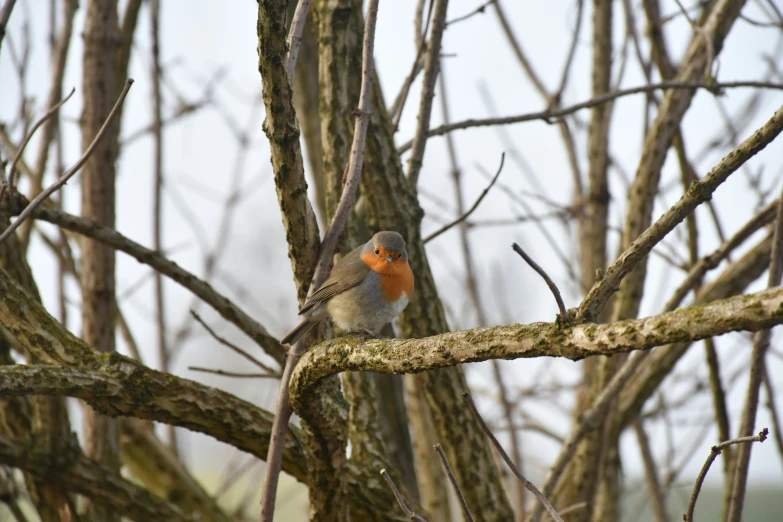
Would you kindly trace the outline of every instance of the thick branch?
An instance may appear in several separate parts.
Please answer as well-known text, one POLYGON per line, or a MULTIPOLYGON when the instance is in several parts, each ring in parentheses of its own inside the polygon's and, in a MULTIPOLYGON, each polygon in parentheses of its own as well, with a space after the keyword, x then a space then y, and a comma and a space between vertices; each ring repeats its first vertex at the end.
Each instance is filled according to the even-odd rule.
MULTIPOLYGON (((115 353, 103 358, 103 363, 79 366, 41 365, 30 366, 20 365, 0 367, 0 395, 50 395, 80 398, 102 414, 114 417, 129 416, 175 425, 206 434, 262 459, 266 457, 273 418, 272 414, 226 392, 148 368, 128 358, 115 353)), ((290 436, 284 452, 283 469, 299 480, 305 480, 305 459, 299 444, 290 436)))
MULTIPOLYGON (((0 324, 27 350, 34 350, 39 359, 52 365, 30 366, 8 366, 2 368, 0 393, 17 395, 38 394, 79 397, 101 413, 112 416, 131 416, 172 424, 201 432, 262 458, 267 454, 273 415, 227 393, 186 379, 150 369, 132 360, 117 354, 97 356, 90 347, 63 327, 1 269, 0 271, 0 324)), ((283 469, 302 481, 305 477, 304 458, 301 448, 293 439, 285 448, 283 469)))
POLYGON ((712 302, 702 306, 681 309, 649 318, 629 320, 608 324, 580 324, 568 330, 551 323, 536 323, 528 325, 514 325, 458 331, 420 339, 359 339, 350 336, 325 342, 308 352, 301 360, 292 377, 291 396, 295 411, 299 410, 310 397, 310 391, 321 379, 347 370, 389 373, 413 373, 465 363, 496 359, 532 358, 545 356, 562 357, 577 360, 596 355, 609 355, 647 349, 677 342, 694 341, 735 331, 757 331, 783 323, 783 287, 712 302))

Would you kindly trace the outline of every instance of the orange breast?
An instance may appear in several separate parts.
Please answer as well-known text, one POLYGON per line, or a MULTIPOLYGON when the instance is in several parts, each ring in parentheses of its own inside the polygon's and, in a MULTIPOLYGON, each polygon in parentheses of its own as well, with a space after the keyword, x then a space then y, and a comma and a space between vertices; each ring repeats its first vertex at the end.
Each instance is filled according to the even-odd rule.
POLYGON ((409 299, 412 295, 414 287, 414 277, 411 269, 407 261, 400 259, 390 263, 383 258, 376 257, 372 252, 368 252, 361 258, 370 268, 381 276, 381 287, 384 294, 384 298, 387 302, 391 302, 399 300, 404 292, 409 299))

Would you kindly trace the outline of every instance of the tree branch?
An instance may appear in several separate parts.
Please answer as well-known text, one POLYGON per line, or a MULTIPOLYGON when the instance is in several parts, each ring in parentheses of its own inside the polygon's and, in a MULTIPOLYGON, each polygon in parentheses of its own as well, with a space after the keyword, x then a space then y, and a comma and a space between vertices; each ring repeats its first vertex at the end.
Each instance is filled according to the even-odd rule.
POLYGON ((633 242, 604 273, 602 278, 594 285, 580 306, 578 317, 592 320, 598 315, 609 298, 617 291, 622 280, 653 248, 691 212, 701 203, 710 199, 713 193, 726 179, 749 159, 775 139, 783 128, 783 107, 780 107, 769 121, 724 158, 707 176, 692 185, 676 204, 672 207, 633 242))
MULTIPOLYGON (((0 395, 49 395, 75 397, 83 400, 102 414, 114 417, 128 416, 170 424, 208 435, 220 441, 252 454, 261 459, 266 457, 273 418, 272 414, 228 393, 202 384, 148 368, 133 360, 115 353, 110 356, 79 367, 68 365, 0 366, 0 395)), ((290 437, 283 454, 283 470, 302 482, 306 478, 305 458, 300 446, 290 437)), ((300 438, 297 428, 289 427, 300 438)))
POLYGON ((295 411, 303 408, 314 386, 324 378, 345 371, 374 371, 384 373, 413 373, 465 363, 497 359, 513 359, 549 356, 579 360, 589 356, 625 353, 683 341, 694 341, 735 331, 757 331, 783 323, 783 287, 757 293, 734 297, 647 318, 621 321, 609 324, 581 324, 566 330, 552 323, 501 326, 458 331, 419 339, 360 339, 350 336, 324 342, 303 356, 292 377, 291 396, 295 411))
MULTIPOLYGON (((783 84, 777 83, 754 81, 719 82, 709 83, 698 81, 666 81, 662 82, 614 91, 562 109, 549 110, 513 116, 481 119, 471 119, 440 126, 430 130, 426 134, 426 138, 442 135, 453 131, 478 127, 513 124, 531 121, 542 120, 548 123, 554 123, 566 116, 587 108, 590 108, 610 102, 618 98, 663 89, 703 89, 718 93, 723 89, 734 88, 761 88, 783 90, 783 84)), ((410 150, 413 144, 412 140, 397 147, 397 151, 401 154, 410 150)))

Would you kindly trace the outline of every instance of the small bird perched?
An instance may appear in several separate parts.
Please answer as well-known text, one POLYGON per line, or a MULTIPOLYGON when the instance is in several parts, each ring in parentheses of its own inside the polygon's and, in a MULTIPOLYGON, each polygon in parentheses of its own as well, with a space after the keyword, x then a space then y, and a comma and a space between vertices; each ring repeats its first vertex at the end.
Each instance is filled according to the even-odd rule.
POLYGON ((305 318, 280 341, 291 346, 321 320, 330 317, 344 330, 351 331, 363 330, 377 334, 384 325, 390 322, 405 309, 413 292, 414 277, 410 267, 403 237, 395 231, 381 231, 365 244, 355 249, 335 263, 329 277, 307 301, 299 312, 305 318))

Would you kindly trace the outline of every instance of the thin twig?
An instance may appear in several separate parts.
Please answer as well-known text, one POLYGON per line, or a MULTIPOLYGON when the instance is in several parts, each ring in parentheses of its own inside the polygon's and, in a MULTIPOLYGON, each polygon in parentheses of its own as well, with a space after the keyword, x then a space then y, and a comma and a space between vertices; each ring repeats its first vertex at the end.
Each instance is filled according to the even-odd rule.
MULTIPOLYGON (((134 80, 129 78, 126 83, 117 101, 100 129, 92 142, 85 151, 81 158, 67 171, 51 185, 43 191, 21 212, 17 218, 0 236, 0 243, 6 240, 25 220, 31 216, 33 212, 40 204, 61 187, 72 177, 77 173, 90 157, 105 134, 111 122, 114 118, 128 93, 134 80)), ((18 153, 21 154, 22 146, 18 153)))
POLYGON ((695 505, 697 500, 704 480, 712 464, 722 450, 731 445, 754 442, 764 442, 769 434, 769 430, 765 428, 755 436, 742 437, 729 440, 712 447, 710 453, 701 470, 696 480, 686 512, 683 516, 684 522, 692 522, 695 505))
POLYGON ((289 30, 288 41, 288 53, 286 67, 289 82, 293 89, 294 81, 294 73, 304 30, 306 23, 307 17, 312 0, 298 0, 289 30))
POLYGON ((553 519, 558 522, 563 522, 561 517, 537 487, 523 476, 514 463, 509 457, 497 439, 488 427, 478 411, 472 398, 468 392, 464 392, 463 396, 466 400, 471 411, 482 429, 516 477, 521 481, 526 488, 538 498, 541 503, 547 510, 553 519))
POLYGON ((444 469, 458 497, 466 520, 470 522, 474 522, 474 520, 467 504, 467 502, 451 467, 447 458, 440 444, 435 444, 434 447, 440 458, 444 469))
POLYGON ((222 376, 245 378, 280 378, 280 373, 255 373, 235 372, 217 369, 213 369, 195 366, 189 366, 188 369, 194 371, 214 374, 222 376))
MULTIPOLYGON (((754 81, 716 82, 712 83, 683 81, 666 81, 662 82, 614 91, 571 106, 554 110, 550 110, 513 116, 482 119, 470 119, 430 129, 426 134, 426 138, 442 135, 452 131, 484 126, 505 125, 538 120, 542 120, 548 123, 556 123, 563 117, 585 109, 609 102, 621 97, 662 89, 703 89, 716 93, 729 88, 757 88, 783 90, 783 84, 770 82, 754 81)), ((413 140, 403 144, 396 149, 401 154, 411 149, 413 144, 413 140)))
POLYGON ((487 7, 491 4, 495 3, 497 0, 488 0, 472 11, 465 15, 460 16, 456 18, 446 22, 445 27, 464 21, 478 14, 484 14, 487 7))
POLYGON ((75 92, 74 87, 69 94, 50 108, 42 117, 38 119, 28 132, 19 146, 11 163, 8 175, 9 189, 9 197, 12 198, 15 192, 17 173, 17 164, 21 158, 28 143, 37 130, 42 125, 50 118, 55 115, 60 108, 68 101, 75 92))
POLYGON ((415 520, 421 522, 427 522, 422 517, 410 509, 405 502, 394 482, 385 469, 381 469, 380 473, 387 482, 393 493, 399 505, 407 517, 411 520, 415 520))
POLYGON ((527 255, 517 243, 513 243, 512 247, 514 251, 518 253, 528 264, 532 268, 543 278, 550 289, 557 303, 560 312, 559 316, 561 321, 568 323, 570 323, 570 320, 559 290, 555 284, 548 275, 531 257, 527 255))
MULTIPOLYGON (((360 180, 364 156, 364 147, 371 114, 372 96, 372 84, 374 68, 373 56, 376 24, 379 0, 369 0, 368 4, 365 24, 362 57, 362 80, 359 103, 357 110, 353 139, 344 187, 334 215, 321 244, 321 252, 315 268, 309 291, 310 295, 318 289, 328 276, 337 243, 347 221, 360 180)), ((299 359, 304 353, 306 346, 301 340, 290 347, 283 372, 267 458, 261 505, 261 522, 272 522, 288 422, 292 412, 289 387, 291 376, 299 359)))
POLYGON ((464 221, 476 210, 484 198, 495 183, 499 176, 503 168, 505 156, 505 152, 502 152, 501 161, 498 169, 495 175, 489 184, 480 195, 470 209, 454 221, 445 225, 436 231, 432 233, 423 239, 424 244, 436 238, 450 229, 464 221))
POLYGON ((257 359, 236 345, 224 338, 218 335, 200 316, 195 310, 191 309, 190 312, 194 319, 205 328, 210 335, 221 344, 227 347, 248 360, 257 366, 270 374, 278 374, 275 370, 257 359))

